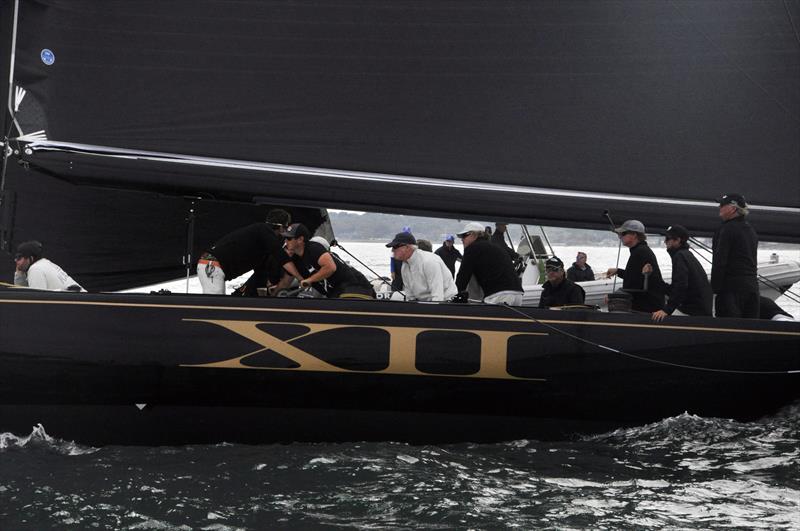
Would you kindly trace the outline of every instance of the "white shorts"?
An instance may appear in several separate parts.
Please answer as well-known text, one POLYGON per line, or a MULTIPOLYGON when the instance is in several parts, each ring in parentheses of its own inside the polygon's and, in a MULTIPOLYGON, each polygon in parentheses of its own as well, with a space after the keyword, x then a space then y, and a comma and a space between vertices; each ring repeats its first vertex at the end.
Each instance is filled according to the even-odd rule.
POLYGON ((512 306, 521 306, 523 301, 523 292, 507 290, 503 291, 497 292, 484 298, 484 302, 488 304, 506 304, 512 306))

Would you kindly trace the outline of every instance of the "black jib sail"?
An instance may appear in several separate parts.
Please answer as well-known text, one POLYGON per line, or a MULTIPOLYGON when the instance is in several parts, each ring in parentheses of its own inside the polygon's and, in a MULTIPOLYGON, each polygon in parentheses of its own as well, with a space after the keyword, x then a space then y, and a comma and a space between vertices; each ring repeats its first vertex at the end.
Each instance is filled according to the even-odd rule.
POLYGON ((727 191, 743 192, 754 206, 751 218, 763 240, 797 241, 800 222, 800 52, 800 3, 780 1, 566 2, 469 1, 289 2, 97 2, 77 1, 5 2, 3 15, 15 14, 16 29, 9 103, 15 119, 20 159, 31 169, 74 182, 177 194, 213 193, 219 199, 251 202, 256 198, 359 209, 489 217, 604 229, 603 209, 611 209, 617 218, 637 217, 654 230, 679 221, 697 233, 709 233, 718 225, 714 198, 727 191))

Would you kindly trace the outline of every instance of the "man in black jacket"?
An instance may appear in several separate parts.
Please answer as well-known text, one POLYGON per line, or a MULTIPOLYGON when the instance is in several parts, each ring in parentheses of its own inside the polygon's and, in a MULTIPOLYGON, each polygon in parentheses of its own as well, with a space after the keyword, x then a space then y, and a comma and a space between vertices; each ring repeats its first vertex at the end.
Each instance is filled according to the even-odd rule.
POLYGON ((490 233, 490 242, 503 250, 512 262, 516 261, 519 256, 508 244, 506 240, 507 230, 507 224, 502 222, 495 222, 495 231, 490 233))
POLYGON ((585 293, 582 287, 567 278, 564 271, 563 263, 559 258, 554 256, 548 259, 545 263, 546 274, 548 279, 544 284, 539 303, 539 308, 547 308, 571 305, 580 305, 584 304, 585 298, 585 293))
POLYGON ((663 308, 666 289, 655 255, 647 244, 644 224, 637 220, 626 220, 619 228, 615 229, 624 245, 630 249, 630 255, 625 269, 609 268, 607 272, 608 277, 618 275, 624 279, 622 289, 632 295, 632 310, 652 313, 663 308), (651 264, 651 273, 645 274, 644 269, 645 264, 651 264), (647 286, 644 285, 647 276, 647 286))
POLYGON ((587 255, 583 252, 577 252, 576 260, 573 264, 567 271, 567 278, 574 282, 591 281, 595 280, 595 276, 593 270, 587 263, 587 255))
POLYGON ((680 225, 673 225, 668 228, 665 234, 665 244, 672 260, 672 283, 668 288, 669 298, 663 310, 658 310, 652 314, 653 321, 659 322, 676 310, 687 315, 712 316, 712 293, 706 272, 691 251, 688 242, 689 234, 686 228, 680 225))
POLYGON ((456 278, 456 284, 460 293, 466 290, 473 275, 483 292, 485 302, 491 304, 505 304, 518 306, 522 304, 523 292, 520 281, 508 256, 504 251, 490 242, 483 227, 480 223, 473 222, 466 225, 458 235, 464 245, 464 251, 462 263, 456 278))
POLYGON ((443 242, 442 246, 438 248, 435 252, 442 260, 450 271, 453 277, 455 277, 455 263, 462 260, 463 257, 460 251, 454 247, 454 235, 448 235, 443 242))
POLYGON ((226 294, 225 281, 234 279, 252 269, 253 274, 246 284, 249 288, 265 287, 272 267, 279 267, 299 280, 303 279, 283 247, 284 240, 280 235, 283 225, 283 220, 289 220, 289 214, 282 210, 277 209, 269 212, 266 223, 255 223, 236 230, 222 237, 200 256, 197 267, 197 274, 204 294, 226 294))
POLYGON ((747 221, 748 208, 745 198, 739 194, 732 193, 722 196, 719 205, 719 216, 724 221, 713 237, 713 257, 711 277, 711 285, 716 297, 716 317, 734 317, 759 318, 759 292, 757 276, 757 259, 758 237, 755 231, 747 221))

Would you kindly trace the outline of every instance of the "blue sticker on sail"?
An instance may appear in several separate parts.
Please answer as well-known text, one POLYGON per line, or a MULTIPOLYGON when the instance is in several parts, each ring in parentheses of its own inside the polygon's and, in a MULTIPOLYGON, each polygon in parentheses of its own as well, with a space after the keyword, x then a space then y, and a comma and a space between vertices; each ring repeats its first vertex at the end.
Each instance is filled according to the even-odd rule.
POLYGON ((49 49, 43 49, 40 54, 41 59, 44 64, 49 66, 53 64, 55 60, 55 56, 53 52, 49 49))

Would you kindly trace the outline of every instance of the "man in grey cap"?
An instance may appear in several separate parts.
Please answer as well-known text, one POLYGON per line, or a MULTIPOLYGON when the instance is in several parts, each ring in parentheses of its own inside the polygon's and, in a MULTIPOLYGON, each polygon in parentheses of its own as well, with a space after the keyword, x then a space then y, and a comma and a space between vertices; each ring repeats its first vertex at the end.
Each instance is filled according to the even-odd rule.
POLYGON ((607 276, 619 275, 623 280, 623 289, 632 295, 632 310, 652 313, 663 309, 666 289, 655 255, 647 244, 645 228, 642 222, 638 220, 628 220, 615 230, 623 244, 630 249, 630 256, 625 268, 608 268, 607 276), (650 264, 649 273, 645 273, 646 264, 650 264), (646 276, 650 278, 645 282, 646 276))
POLYGON ((717 230, 713 239, 713 258, 711 276, 711 286, 716 297, 715 306, 717 317, 759 318, 759 293, 757 275, 757 259, 758 237, 755 231, 745 218, 749 212, 745 198, 741 194, 731 193, 723 195, 719 202, 719 215, 723 223, 717 230))

